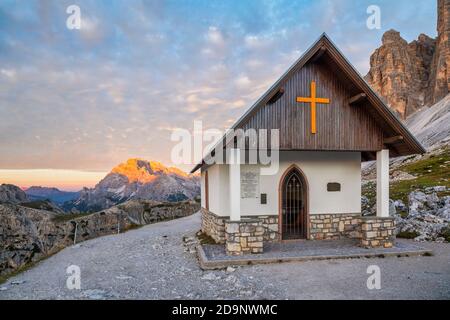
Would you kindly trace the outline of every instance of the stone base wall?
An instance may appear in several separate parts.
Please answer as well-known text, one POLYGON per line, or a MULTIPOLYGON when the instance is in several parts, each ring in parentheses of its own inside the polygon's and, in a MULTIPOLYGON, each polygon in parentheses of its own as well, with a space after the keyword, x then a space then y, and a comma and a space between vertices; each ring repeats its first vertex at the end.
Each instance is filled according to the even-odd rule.
POLYGON ((336 240, 344 238, 361 238, 361 214, 357 213, 355 214, 318 214, 310 215, 310 240, 336 240))
MULTIPOLYGON (((310 215, 310 240, 336 240, 346 238, 361 239, 361 245, 364 247, 392 247, 394 242, 394 237, 395 221, 391 218, 367 217, 362 217, 359 213, 353 214, 328 214, 310 215)), ((227 243, 227 238, 226 225, 229 219, 228 217, 220 217, 202 208, 202 231, 213 238, 217 243, 222 244, 227 243)), ((279 229, 279 221, 278 216, 267 216, 243 217, 241 223, 245 224, 249 221, 258 222, 258 239, 262 236, 263 242, 275 242, 281 240, 279 229)), ((229 239, 231 239, 234 232, 229 232, 229 239)), ((233 240, 229 240, 229 243, 237 244, 237 242, 233 240)), ((243 240, 243 247, 247 248, 245 244, 245 240, 243 240)), ((242 237, 249 237, 247 234, 242 237)))
MULTIPOLYGON (((204 208, 201 209, 202 217, 202 231, 213 238, 217 243, 221 244, 225 243, 225 221, 230 219, 227 217, 221 217, 209 211, 204 208)), ((257 216, 253 217, 243 216, 242 219, 257 219, 261 220, 264 231, 263 236, 265 242, 274 242, 280 240, 278 221, 278 216, 273 216, 265 215, 263 216, 257 216)))
POLYGON ((262 225, 264 229, 264 232, 263 237, 265 242, 275 242, 281 239, 279 231, 279 221, 278 216, 258 216, 257 218, 262 220, 262 225))
POLYGON ((237 222, 227 220, 225 223, 226 253, 233 256, 237 255, 263 253, 264 231, 263 223, 262 219, 243 219, 237 222))
POLYGON ((394 218, 388 217, 384 218, 378 217, 366 217, 362 219, 361 225, 362 235, 361 241, 361 245, 366 248, 377 248, 381 247, 386 248, 391 248, 394 244, 395 237, 394 233, 395 227, 395 222, 394 218))
POLYGON ((201 228, 203 232, 213 238, 217 243, 221 244, 225 244, 225 218, 220 217, 202 207, 201 211, 202 217, 201 228))

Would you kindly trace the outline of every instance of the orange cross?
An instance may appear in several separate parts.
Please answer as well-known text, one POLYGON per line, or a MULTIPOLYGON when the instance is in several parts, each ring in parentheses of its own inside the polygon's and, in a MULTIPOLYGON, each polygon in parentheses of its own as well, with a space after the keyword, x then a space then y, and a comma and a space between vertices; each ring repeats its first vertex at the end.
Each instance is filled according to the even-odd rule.
POLYGON ((324 104, 329 104, 330 100, 327 98, 317 98, 316 95, 316 85, 315 81, 311 81, 311 97, 297 97, 297 102, 304 103, 311 103, 311 133, 314 134, 316 133, 316 105, 317 103, 324 104))

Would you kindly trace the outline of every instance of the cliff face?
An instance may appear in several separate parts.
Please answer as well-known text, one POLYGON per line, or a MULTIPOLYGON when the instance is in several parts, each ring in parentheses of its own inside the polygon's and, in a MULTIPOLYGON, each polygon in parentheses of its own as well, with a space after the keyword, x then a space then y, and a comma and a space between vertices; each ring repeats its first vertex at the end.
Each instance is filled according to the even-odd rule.
POLYGON ((375 50, 370 59, 370 69, 366 79, 371 85, 401 117, 405 118, 424 106, 431 106, 445 97, 450 90, 450 71, 446 71, 450 64, 450 47, 449 43, 450 27, 450 0, 438 0, 438 36, 435 40, 422 33, 415 41, 408 43, 401 37, 399 31, 389 30, 383 35, 381 47, 375 50))
POLYGON ((1 184, 0 187, 0 203, 16 203, 27 202, 28 200, 27 196, 23 190, 22 190, 18 187, 14 185, 8 184, 1 184))
POLYGON ((447 95, 450 90, 450 12, 450 0, 438 0, 438 27, 437 25, 438 34, 436 48, 432 63, 432 67, 430 71, 431 87, 432 98, 431 102, 435 103, 447 95))

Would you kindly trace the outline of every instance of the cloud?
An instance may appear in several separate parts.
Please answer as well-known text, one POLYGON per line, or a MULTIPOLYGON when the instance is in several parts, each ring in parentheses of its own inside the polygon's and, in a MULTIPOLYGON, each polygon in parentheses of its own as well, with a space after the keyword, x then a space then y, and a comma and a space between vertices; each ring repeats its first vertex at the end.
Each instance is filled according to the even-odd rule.
POLYGON ((97 42, 101 40, 104 36, 104 32, 102 28, 101 27, 102 24, 97 18, 93 17, 86 17, 83 15, 81 19, 81 23, 80 30, 82 37, 86 40, 90 42, 97 42))
POLYGON ((216 27, 210 26, 207 33, 207 39, 210 44, 217 47, 222 48, 223 48, 225 44, 225 40, 223 35, 217 27, 216 27))
POLYGON ((235 81, 236 86, 240 89, 247 89, 251 87, 252 83, 252 82, 247 75, 244 75, 242 74, 238 76, 235 81))
POLYGON ((12 80, 14 80, 16 77, 16 71, 13 69, 0 69, 0 73, 6 77, 12 80))
POLYGON ((199 4, 183 1, 119 1, 115 2, 81 1, 82 30, 68 30, 65 26, 67 1, 30 1, 29 5, 8 1, 0 3, 0 155, 0 169, 48 168, 107 171, 116 164, 132 156, 158 160, 170 164, 171 132, 177 128, 191 129, 195 120, 202 120, 205 127, 223 128, 231 126, 258 98, 316 39, 325 30, 363 74, 367 71, 369 55, 378 46, 383 31, 395 26, 409 38, 422 32, 434 35, 435 8, 426 4, 413 4, 405 0, 395 1, 380 0, 383 30, 371 32, 365 26, 367 4, 348 0, 336 1, 206 1, 199 4))

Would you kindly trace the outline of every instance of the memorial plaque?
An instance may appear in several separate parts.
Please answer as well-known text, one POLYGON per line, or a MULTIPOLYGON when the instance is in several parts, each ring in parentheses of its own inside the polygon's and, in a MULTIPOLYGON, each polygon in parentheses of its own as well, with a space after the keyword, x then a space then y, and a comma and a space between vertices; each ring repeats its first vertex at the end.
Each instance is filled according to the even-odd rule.
POLYGON ((261 193, 261 204, 267 204, 267 194, 265 193, 261 193))
POLYGON ((260 175, 259 168, 242 168, 241 166, 241 198, 258 198, 259 196, 259 177, 260 175))
POLYGON ((327 186, 327 191, 330 192, 340 192, 341 190, 341 185, 342 184, 338 183, 332 182, 334 183, 328 183, 327 186))

